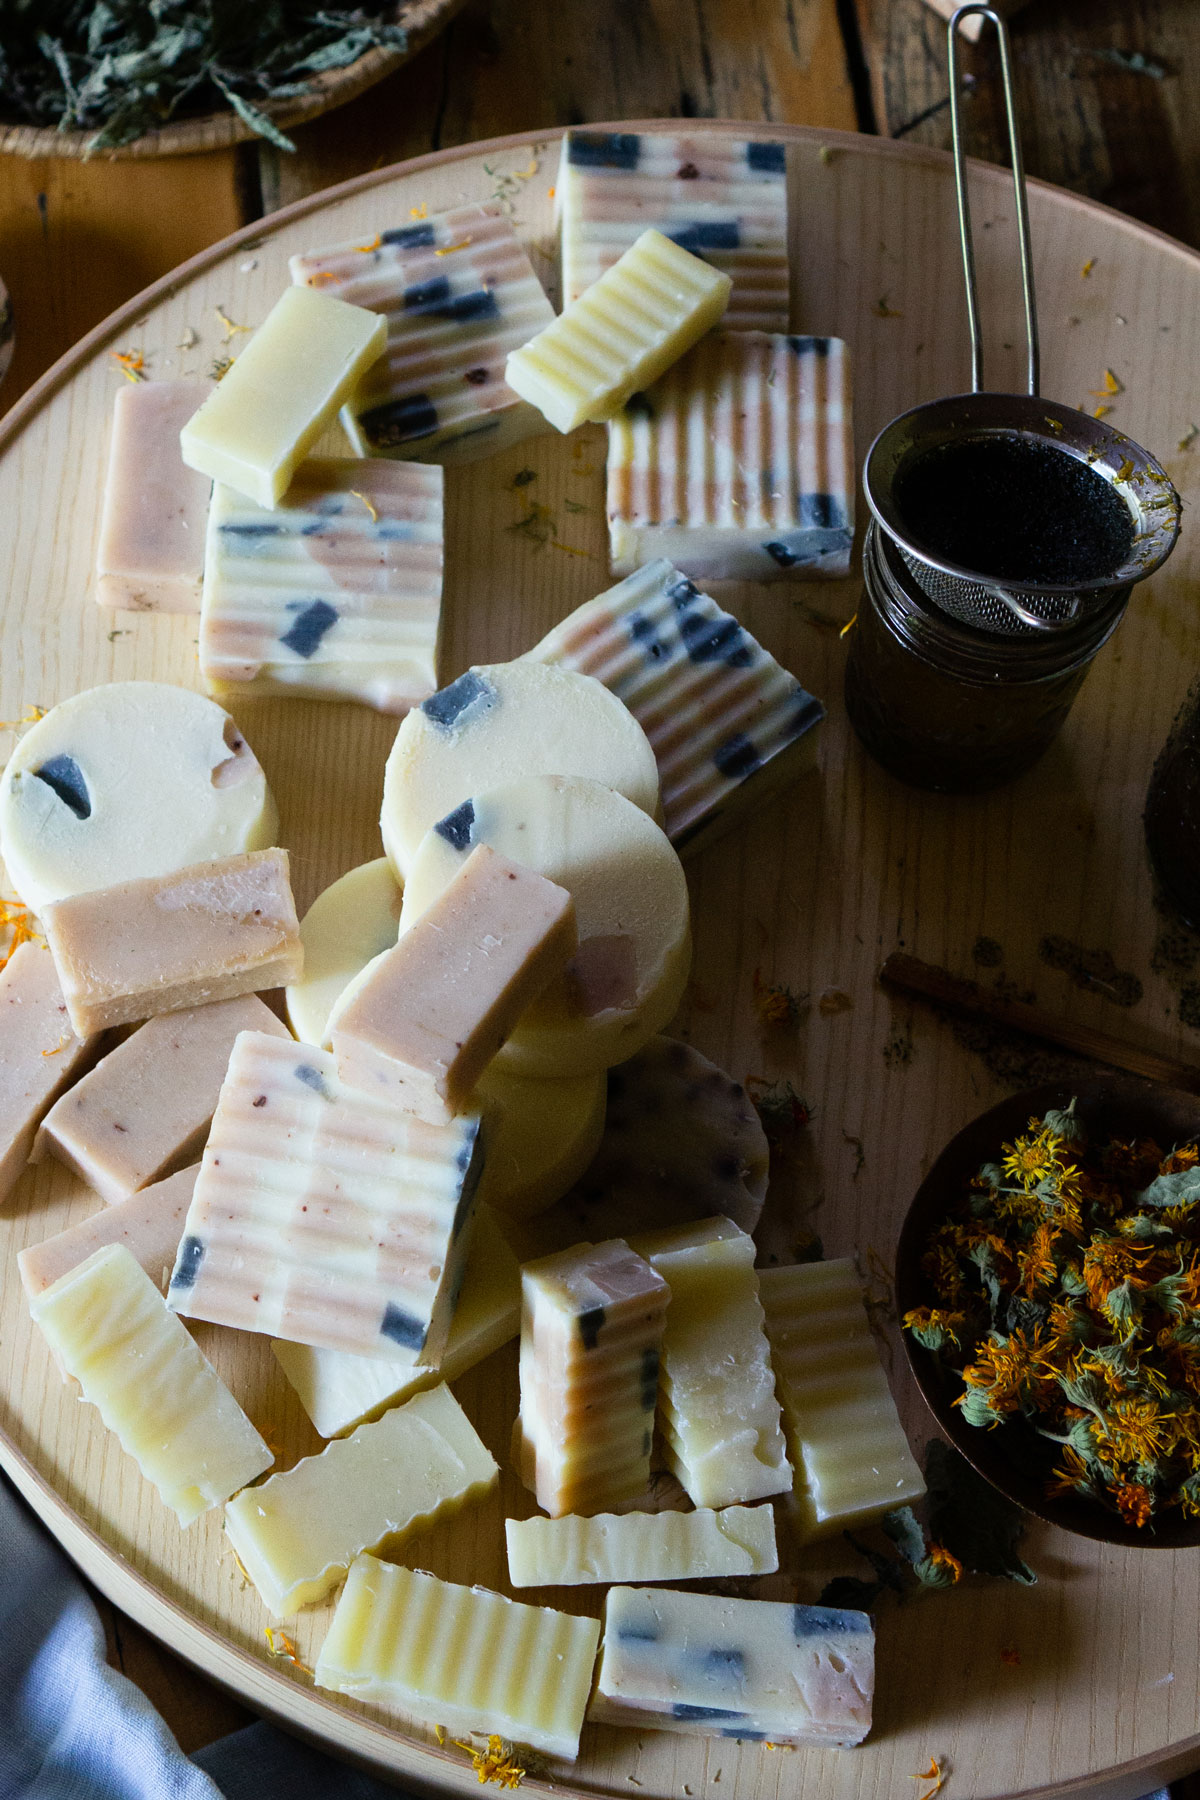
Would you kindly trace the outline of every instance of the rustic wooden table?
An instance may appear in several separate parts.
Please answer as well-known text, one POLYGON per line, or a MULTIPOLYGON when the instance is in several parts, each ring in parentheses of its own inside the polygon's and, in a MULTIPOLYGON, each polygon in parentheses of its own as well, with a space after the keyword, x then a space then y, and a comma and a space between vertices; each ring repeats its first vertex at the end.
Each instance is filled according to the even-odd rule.
MULTIPOLYGON (((0 397, 2 412, 71 344, 130 295, 239 225, 350 176, 445 146, 565 123, 661 117, 726 117, 868 131, 944 147, 949 135, 944 23, 920 0, 692 0, 686 8, 674 0, 597 0, 568 10, 547 0, 470 0, 442 36, 391 78, 347 106, 297 130, 294 156, 258 145, 149 162, 0 161, 0 273, 10 289, 16 320, 16 354, 0 397)), ((1194 245, 1200 245, 1200 38, 1194 0, 1032 0, 1011 25, 1028 172, 1115 206, 1194 245)), ((112 1660, 144 1688, 188 1751, 248 1721, 250 1715, 102 1601, 112 1660)), ((1002 161, 1003 119, 994 79, 994 52, 985 44, 966 53, 968 144, 973 155, 1002 161)))

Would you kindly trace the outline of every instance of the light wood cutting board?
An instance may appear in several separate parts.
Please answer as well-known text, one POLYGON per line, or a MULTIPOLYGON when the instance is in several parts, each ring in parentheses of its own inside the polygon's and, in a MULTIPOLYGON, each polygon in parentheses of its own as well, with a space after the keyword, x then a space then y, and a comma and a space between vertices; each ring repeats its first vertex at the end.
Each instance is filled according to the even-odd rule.
MULTIPOLYGON (((679 1031, 737 1075, 788 1076, 815 1109, 799 1156, 776 1184, 776 1213, 823 1236, 827 1252, 890 1261, 900 1220, 920 1177, 947 1137, 1003 1090, 940 1023, 882 995, 873 979, 882 955, 898 946, 967 974, 982 935, 1003 947, 1002 973, 1045 1005, 1186 1055, 1196 1047, 1177 1010, 1199 943, 1151 966, 1159 931, 1139 830, 1144 785, 1200 649, 1197 545, 1185 516, 1183 541, 1099 659, 1060 741, 1031 775, 992 797, 950 800, 906 791, 867 761, 844 722, 840 625, 855 609, 857 583, 740 588, 725 596, 759 638, 829 704, 817 773, 690 866, 697 958, 679 1031), (1038 956, 1051 932, 1141 975, 1145 992, 1126 1021, 1099 985, 1081 989, 1038 956), (812 998, 794 1036, 763 1041, 751 1001, 755 970, 812 998)), ((959 1797, 1079 1792, 1131 1797, 1200 1757, 1200 1553, 1110 1550, 1037 1526, 1026 1540, 1036 1588, 981 1583, 880 1608, 876 1726, 858 1751, 797 1751, 588 1727, 578 1763, 526 1778, 526 1789, 653 1800, 893 1800, 925 1791, 911 1779, 937 1757, 959 1797)), ((414 210, 500 197, 550 281, 557 140, 509 139, 387 169, 296 205, 205 253, 102 324, 19 403, 0 431, 0 714, 7 721, 102 681, 145 677, 198 686, 193 620, 101 613, 90 577, 118 351, 141 349, 152 377, 204 371, 225 351, 226 325, 257 325, 285 284, 287 255, 408 221, 414 210)), ((114 1602, 263 1711, 421 1790, 476 1791, 468 1761, 422 1723, 314 1692, 305 1675, 269 1654, 263 1607, 223 1546, 219 1513, 182 1532, 97 1420, 62 1387, 25 1314, 15 1252, 93 1210, 93 1200, 50 1163, 24 1178, 0 1223, 0 1461, 70 1553, 114 1602)), ((791 146, 794 327, 844 336, 854 356, 858 453, 896 412, 967 383, 950 165, 941 155, 867 138, 778 127, 791 146)), ((1130 221, 1060 191, 1031 189, 1047 396, 1078 406, 1117 375, 1112 420, 1164 457, 1188 504, 1200 487, 1200 450, 1178 449, 1200 415, 1200 257, 1130 221)), ((565 441, 544 437, 448 478, 445 675, 521 652, 576 605, 605 587, 602 433, 590 430, 565 441)), ((277 793, 301 907, 342 870, 379 853, 376 812, 394 723, 348 706, 281 700, 236 709, 277 793)), ((1021 385, 1008 178, 982 167, 972 173, 992 386, 1021 385)), ((202 1327, 196 1333, 285 1465, 319 1446, 263 1341, 202 1327)), ((505 1587, 501 1518, 530 1504, 508 1475, 500 1499, 412 1542, 407 1559, 451 1579, 505 1587)), ((502 1458, 515 1402, 515 1357, 504 1352, 456 1385, 461 1399, 502 1458)), ((800 1561, 799 1597, 814 1600, 830 1572, 855 1566, 838 1542, 800 1561)), ((929 1434, 889 1325, 893 1381, 914 1442, 929 1434)), ((288 1625, 302 1662, 312 1664, 331 1610, 321 1606, 288 1625)), ((586 1589, 544 1595, 550 1604, 599 1608, 586 1589)))

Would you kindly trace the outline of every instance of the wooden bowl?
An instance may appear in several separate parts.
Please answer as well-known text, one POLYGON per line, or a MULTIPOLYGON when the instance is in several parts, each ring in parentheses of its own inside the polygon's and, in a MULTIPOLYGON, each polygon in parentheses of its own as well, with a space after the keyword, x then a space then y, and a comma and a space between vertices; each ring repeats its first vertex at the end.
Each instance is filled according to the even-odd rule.
MULTIPOLYGON (((1200 1097, 1130 1076, 1098 1073, 1069 1086, 1055 1085, 1022 1091, 978 1116, 951 1140, 926 1175, 906 1215, 897 1250, 895 1293, 898 1315, 930 1301, 931 1295, 920 1265, 933 1229, 948 1217, 982 1163, 999 1158, 1001 1144, 1026 1131, 1029 1120, 1077 1099, 1077 1112, 1095 1142, 1115 1137, 1151 1137, 1165 1148, 1200 1133, 1200 1097)), ((1200 1520, 1166 1519, 1148 1528, 1132 1527, 1087 1499, 1045 1497, 1044 1485, 1055 1451, 1017 1421, 987 1430, 968 1425, 955 1401, 963 1387, 958 1373, 905 1330, 902 1341, 917 1385, 937 1424, 977 1472, 1015 1504, 1049 1524, 1099 1542, 1131 1548, 1182 1548, 1200 1546, 1200 1520)))
MULTIPOLYGON (((53 157, 86 160, 93 156, 109 160, 194 154, 228 147, 258 135, 229 107, 209 114, 170 122, 123 146, 95 151, 88 148, 96 133, 92 130, 62 131, 16 123, 0 124, 0 152, 31 158, 53 157)), ((399 68, 436 35, 462 6, 465 0, 401 0, 395 9, 395 22, 404 25, 409 38, 405 49, 372 48, 346 67, 314 76, 305 94, 286 100, 264 103, 261 109, 279 129, 286 131, 352 99, 399 68)))

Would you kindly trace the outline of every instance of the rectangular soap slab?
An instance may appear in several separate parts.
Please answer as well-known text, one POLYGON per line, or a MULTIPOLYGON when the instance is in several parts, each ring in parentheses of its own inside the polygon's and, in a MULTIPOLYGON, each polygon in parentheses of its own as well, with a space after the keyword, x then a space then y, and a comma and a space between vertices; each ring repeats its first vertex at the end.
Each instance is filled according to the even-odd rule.
POLYGON ((123 1200, 199 1154, 215 1108, 236 1037, 243 1030, 259 1030, 291 1041, 287 1030, 257 996, 245 995, 204 1007, 181 1010, 153 1018, 120 1043, 53 1106, 43 1122, 34 1148, 37 1156, 47 1151, 90 1184, 110 1205, 123 1200))
POLYGON ((759 1273, 759 1287, 795 1478, 792 1519, 801 1543, 865 1525, 924 1494, 925 1484, 900 1422, 863 1303, 861 1287, 853 1263, 846 1259, 764 1269, 759 1273))
POLYGON ((53 958, 44 943, 29 940, 16 948, 0 973, 0 1206, 5 1201, 29 1161, 39 1124, 57 1096, 76 1078, 94 1051, 96 1039, 91 1031, 78 1038, 72 1027, 53 958))
POLYGON ((571 614, 526 655, 530 658, 597 678, 625 703, 650 740, 659 769, 665 829, 679 851, 710 843, 747 811, 769 798, 812 761, 813 729, 825 716, 825 708, 756 641, 749 631, 665 559, 658 559, 571 614))
POLYGON ((199 1168, 198 1163, 144 1189, 117 1204, 103 1206, 99 1212, 48 1239, 19 1251, 17 1261, 23 1285, 31 1300, 95 1252, 113 1243, 125 1247, 162 1293, 166 1292, 199 1168))
POLYGON ((180 1322, 166 1307, 156 1285, 125 1246, 114 1243, 98 1250, 31 1301, 30 1313, 65 1372, 78 1381, 83 1393, 184 1526, 271 1467, 271 1451, 180 1322))
POLYGON ((271 1348, 316 1430, 324 1439, 339 1436, 389 1407, 440 1382, 454 1380, 518 1335, 520 1323, 520 1278, 517 1260, 490 1208, 481 1202, 476 1209, 461 1290, 453 1315, 446 1347, 436 1370, 419 1365, 413 1350, 399 1350, 386 1358, 353 1354, 279 1340, 271 1348))
POLYGON ((789 322, 789 287, 786 154, 782 141, 748 141, 701 128, 676 134, 573 131, 566 133, 556 183, 556 209, 560 215, 564 305, 579 297, 649 225, 731 277, 732 289, 724 321, 725 329, 786 332, 789 322))
POLYGON ((192 614, 199 610, 204 562, 206 522, 211 484, 207 476, 185 466, 180 451, 180 431, 213 389, 210 380, 184 379, 169 381, 140 381, 122 386, 116 394, 96 567, 98 603, 109 608, 192 614))
POLYGON ((225 1510, 225 1528, 231 1544, 272 1615, 284 1618, 323 1598, 362 1552, 397 1548, 409 1536, 442 1515, 484 1495, 498 1481, 499 1469, 447 1386, 439 1385, 384 1415, 232 1500, 225 1510))
POLYGON ((460 1586, 365 1555, 354 1564, 316 1662, 316 1686, 403 1709, 428 1728, 440 1724, 450 1736, 471 1732, 493 1733, 568 1760, 575 1759, 591 1685, 600 1630, 599 1621, 511 1600, 482 1588, 460 1586))
POLYGON ((721 318, 729 297, 730 279, 654 230, 644 231, 603 276, 546 328, 506 359, 508 384, 540 409, 555 428, 564 433, 587 421, 602 422, 613 417, 631 396, 652 383, 721 318))
POLYGON ((505 356, 553 320, 553 309, 509 220, 498 206, 469 205, 380 230, 369 243, 344 244, 290 258, 291 279, 384 316, 387 348, 342 410, 342 423, 359 455, 396 456, 450 463, 486 457, 547 428, 543 416, 506 386, 505 356))
POLYGON ((168 1296, 170 1306, 191 1317, 334 1349, 387 1357, 399 1348, 413 1351, 421 1365, 436 1366, 445 1347, 483 1154, 479 1116, 471 1113, 443 1126, 428 1124, 371 1095, 344 1088, 330 1053, 260 1034, 242 1033, 235 1045, 206 1148, 168 1296))
POLYGON ((790 1491, 792 1483, 754 1268, 755 1241, 730 1221, 721 1217, 632 1241, 671 1287, 662 1351, 659 1411, 669 1464, 695 1506, 719 1508, 790 1491))
POLYGON ((697 581, 725 579, 768 581, 784 578, 841 577, 849 571, 854 532, 855 473, 848 356, 839 339, 721 331, 712 335, 613 418, 609 430, 607 493, 611 568, 622 575, 657 557, 667 557, 697 581))
POLYGON ((443 475, 440 468, 411 463, 311 457, 302 463, 283 500, 270 512, 218 483, 210 513, 199 648, 201 670, 211 692, 226 698, 255 691, 358 701, 399 716, 435 691, 443 570, 443 475))
POLYGON ((359 307, 303 287, 286 289, 215 389, 181 431, 183 462, 267 508, 274 507, 287 489, 297 467, 360 378, 384 350, 387 334, 383 321, 359 307))
POLYGON ((612 1724, 780 1744, 855 1745, 870 1729, 874 1682, 874 1635, 869 1615, 857 1611, 657 1589, 614 1586, 607 1595, 602 1654, 589 1719, 612 1724))
POLYGON ((567 890, 481 843, 474 849, 441 894, 392 947, 373 961, 347 1004, 334 1009, 330 1036, 341 1079, 436 1122, 451 1118, 468 1107, 475 1085, 531 1004, 566 967, 578 947, 574 905, 567 890))
POLYGON ((708 1579, 773 1573, 778 1567, 774 1511, 769 1505, 679 1512, 604 1514, 589 1518, 577 1516, 505 1520, 509 1578, 514 1587, 708 1579))
POLYGON ((142 878, 58 900, 44 907, 43 924, 74 1030, 80 1034, 287 984, 300 976, 303 958, 286 850, 268 849, 197 864, 169 875, 142 878))

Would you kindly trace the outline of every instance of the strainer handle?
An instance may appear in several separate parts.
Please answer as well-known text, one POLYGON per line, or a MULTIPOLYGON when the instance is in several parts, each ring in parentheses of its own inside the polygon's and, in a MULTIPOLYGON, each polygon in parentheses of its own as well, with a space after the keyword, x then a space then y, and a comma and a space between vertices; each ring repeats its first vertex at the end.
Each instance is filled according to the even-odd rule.
POLYGON ((1037 397, 1040 387, 1040 358, 1025 181, 1015 110, 1008 29, 1004 20, 991 5, 972 3, 959 6, 950 19, 948 30, 950 103, 958 212, 972 358, 972 392, 983 392, 983 354, 962 124, 960 110, 959 45, 958 28, 966 18, 977 15, 988 19, 995 25, 998 38, 1020 250, 1027 347, 1028 393, 1037 397))

